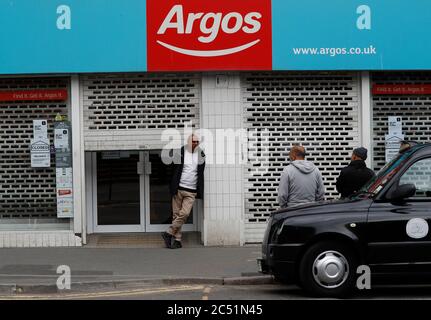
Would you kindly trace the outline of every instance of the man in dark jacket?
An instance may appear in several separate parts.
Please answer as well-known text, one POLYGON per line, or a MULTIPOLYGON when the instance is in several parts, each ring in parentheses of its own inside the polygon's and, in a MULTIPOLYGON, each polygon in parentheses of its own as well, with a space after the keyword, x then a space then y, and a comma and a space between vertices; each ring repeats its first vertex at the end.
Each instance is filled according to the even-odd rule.
POLYGON ((205 154, 199 147, 199 138, 194 134, 189 137, 187 145, 182 147, 179 151, 174 154, 174 166, 173 175, 170 188, 172 199, 172 203, 173 219, 172 224, 167 231, 162 234, 165 244, 167 248, 176 249, 182 247, 181 240, 181 228, 189 216, 193 206, 195 199, 203 199, 204 183, 205 154))
POLYGON ((366 148, 361 147, 354 150, 351 159, 351 163, 346 167, 342 169, 336 184, 337 190, 341 195, 342 199, 348 197, 352 195, 361 189, 369 180, 375 176, 375 173, 371 169, 367 168, 365 161, 367 158, 367 154, 368 152, 366 148))

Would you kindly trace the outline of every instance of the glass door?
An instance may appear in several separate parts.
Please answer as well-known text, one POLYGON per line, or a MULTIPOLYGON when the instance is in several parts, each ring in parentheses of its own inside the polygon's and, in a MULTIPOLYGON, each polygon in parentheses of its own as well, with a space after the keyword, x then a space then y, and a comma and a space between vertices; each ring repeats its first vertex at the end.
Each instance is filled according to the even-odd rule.
MULTIPOLYGON (((93 184, 94 196, 93 201, 95 205, 93 219, 93 231, 97 233, 140 232, 158 232, 165 231, 172 222, 172 211, 170 189, 170 184, 173 173, 173 167, 164 163, 161 157, 161 151, 157 150, 149 151, 118 151, 98 152, 94 158, 93 169, 95 175, 93 184)), ((183 231, 196 231, 196 215, 197 207, 196 202, 186 224, 183 227, 183 231)))
POLYGON ((97 180, 97 211, 94 222, 95 232, 140 232, 144 231, 143 207, 142 203, 143 181, 141 173, 139 169, 143 156, 142 152, 136 151, 111 151, 97 153, 96 168, 97 180))
MULTIPOLYGON (((173 166, 164 164, 167 162, 162 161, 161 152, 160 150, 145 151, 145 160, 151 168, 150 174, 146 176, 145 186, 148 191, 146 205, 146 232, 156 232, 165 231, 172 222, 172 207, 171 203, 172 199, 170 193, 170 184, 173 173, 173 166)), ((185 231, 196 231, 196 215, 197 207, 195 202, 193 209, 186 223, 181 230, 185 231)))

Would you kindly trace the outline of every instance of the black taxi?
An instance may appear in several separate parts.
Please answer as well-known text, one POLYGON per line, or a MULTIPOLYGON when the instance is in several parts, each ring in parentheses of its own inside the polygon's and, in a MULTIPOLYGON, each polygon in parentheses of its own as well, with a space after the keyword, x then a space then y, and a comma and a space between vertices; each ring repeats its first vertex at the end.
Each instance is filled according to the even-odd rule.
POLYGON ((397 278, 401 275, 427 276, 431 274, 431 233, 429 229, 431 222, 431 144, 418 144, 404 149, 355 195, 347 199, 320 202, 297 206, 272 212, 270 216, 262 247, 262 258, 258 261, 261 272, 271 274, 281 282, 297 284, 314 296, 340 297, 350 293, 356 286, 358 278, 357 269, 362 266, 367 267, 373 277, 381 275, 397 278))

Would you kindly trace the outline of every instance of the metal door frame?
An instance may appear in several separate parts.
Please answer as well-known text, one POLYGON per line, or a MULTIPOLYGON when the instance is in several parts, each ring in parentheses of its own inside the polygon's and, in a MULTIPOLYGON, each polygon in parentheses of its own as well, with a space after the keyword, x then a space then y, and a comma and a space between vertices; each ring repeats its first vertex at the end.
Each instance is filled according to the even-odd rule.
MULTIPOLYGON (((145 195, 145 199, 144 203, 145 207, 145 232, 161 232, 166 231, 169 225, 163 224, 151 224, 150 221, 150 175, 144 175, 144 190, 146 190, 145 195)), ((197 231, 197 227, 198 207, 196 200, 193 205, 193 224, 184 224, 181 231, 188 232, 193 231, 197 231)), ((144 160, 146 163, 149 162, 149 152, 154 151, 159 151, 157 150, 150 150, 148 151, 144 151, 144 160)))
MULTIPOLYGON (((140 185, 140 225, 98 225, 98 210, 97 187, 97 152, 92 152, 92 177, 93 213, 93 218, 92 222, 93 226, 93 231, 96 233, 126 233, 145 232, 145 218, 143 210, 143 200, 142 193, 146 191, 142 189, 144 186, 143 175, 140 175, 139 183, 140 185)), ((139 161, 143 161, 143 152, 139 150, 139 161)))
MULTIPOLYGON (((108 226, 98 225, 97 186, 97 152, 91 152, 91 168, 92 210, 91 229, 89 233, 133 233, 156 232, 161 232, 166 231, 169 225, 161 224, 150 224, 150 175, 145 173, 146 169, 144 171, 140 176, 139 182, 140 186, 140 219, 141 223, 138 225, 112 225, 108 226)), ((193 224, 185 224, 182 229, 183 232, 198 231, 198 224, 199 208, 198 201, 195 201, 193 208, 193 224)), ((150 151, 139 151, 139 161, 143 163, 144 168, 148 168, 149 154, 150 151)))

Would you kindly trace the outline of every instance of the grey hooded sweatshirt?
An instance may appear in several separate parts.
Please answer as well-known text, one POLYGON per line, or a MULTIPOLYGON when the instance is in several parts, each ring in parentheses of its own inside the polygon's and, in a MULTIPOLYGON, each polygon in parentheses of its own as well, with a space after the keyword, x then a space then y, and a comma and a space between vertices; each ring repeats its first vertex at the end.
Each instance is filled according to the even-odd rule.
POLYGON ((307 203, 324 200, 325 189, 323 183, 322 177, 320 172, 316 166, 312 162, 304 160, 295 160, 291 164, 285 168, 280 179, 278 197, 278 201, 281 208, 289 207, 295 205, 307 203))

